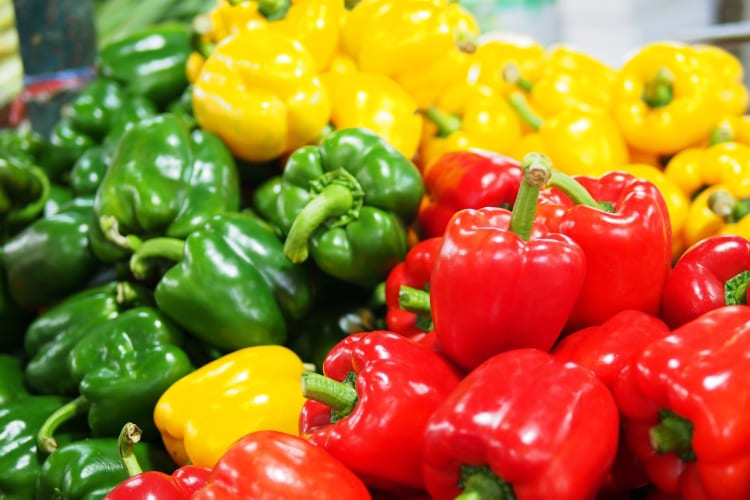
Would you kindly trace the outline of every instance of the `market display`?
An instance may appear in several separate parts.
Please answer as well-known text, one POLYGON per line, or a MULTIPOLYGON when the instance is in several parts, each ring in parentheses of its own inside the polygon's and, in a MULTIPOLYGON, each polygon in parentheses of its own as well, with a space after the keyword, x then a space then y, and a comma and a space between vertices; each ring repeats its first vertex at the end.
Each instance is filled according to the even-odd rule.
POLYGON ((64 109, 48 135, 21 126, 0 132, 0 499, 382 499, 745 500, 750 498, 750 305, 750 98, 741 61, 723 47, 663 41, 638 46, 614 68, 568 45, 543 46, 532 38, 481 32, 471 12, 453 0, 218 0, 154 7, 121 26, 104 20, 95 75, 64 109))

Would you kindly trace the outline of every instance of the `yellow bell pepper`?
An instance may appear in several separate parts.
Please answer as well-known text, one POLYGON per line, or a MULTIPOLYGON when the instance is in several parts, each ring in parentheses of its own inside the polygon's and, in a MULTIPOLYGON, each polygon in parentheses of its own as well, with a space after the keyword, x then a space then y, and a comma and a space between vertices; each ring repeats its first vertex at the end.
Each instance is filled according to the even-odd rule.
POLYGON ((723 106, 723 110, 726 115, 735 116, 743 115, 747 112, 750 99, 747 88, 744 83, 744 68, 740 60, 730 52, 720 47, 713 45, 698 45, 694 47, 699 57, 705 60, 719 77, 720 81, 720 100, 723 106))
POLYGON ((222 41, 207 59, 193 87, 193 104, 195 117, 200 126, 222 138, 234 155, 250 162, 262 162, 274 159, 314 140, 328 123, 331 110, 330 100, 321 82, 313 59, 303 46, 284 34, 269 30, 241 31, 222 41))
POLYGON ((430 165, 445 152, 478 148, 508 155, 521 136, 521 127, 519 118, 503 96, 497 94, 489 87, 463 83, 455 85, 442 95, 436 105, 423 110, 425 125, 420 150, 420 165, 424 168, 430 165))
POLYGON ((750 145, 750 115, 744 115, 740 116, 728 116, 721 120, 717 126, 714 135, 714 142, 721 142, 723 140, 741 143, 746 145, 750 145), (721 135, 720 139, 716 141, 715 135, 721 135))
POLYGON ((746 216, 747 205, 737 213, 733 209, 737 200, 745 200, 750 199, 750 178, 739 184, 719 184, 710 186, 698 194, 693 200, 689 207, 688 218, 684 232, 686 245, 691 245, 703 239, 718 234, 738 234, 746 237, 750 235, 747 231, 750 226, 750 217, 746 216))
POLYGON ((417 151, 422 132, 422 119, 417 113, 417 105, 414 99, 399 85, 387 76, 381 74, 355 71, 331 72, 321 74, 321 80, 331 98, 332 107, 331 122, 336 129, 356 127, 365 127, 375 132, 408 158, 413 158, 417 151))
POLYGON ((167 389, 157 402, 154 412, 154 420, 167 451, 178 465, 190 463, 200 466, 212 467, 235 440, 251 432, 259 430, 274 430, 297 435, 299 414, 305 401, 301 388, 301 377, 306 368, 294 352, 283 346, 270 345, 245 348, 222 356, 180 379, 167 389))
POLYGON ((704 58, 699 57, 696 50, 685 44, 662 42, 655 42, 643 46, 625 62, 618 72, 617 79, 613 86, 612 113, 628 145, 639 150, 665 155, 673 154, 696 143, 707 136, 723 115, 719 79, 712 67, 704 58))

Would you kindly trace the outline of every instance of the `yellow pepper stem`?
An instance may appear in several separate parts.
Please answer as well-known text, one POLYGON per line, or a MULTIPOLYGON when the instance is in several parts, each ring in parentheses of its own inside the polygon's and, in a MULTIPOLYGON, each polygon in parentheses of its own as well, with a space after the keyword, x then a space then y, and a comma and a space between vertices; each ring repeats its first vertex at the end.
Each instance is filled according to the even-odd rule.
POLYGON ((502 70, 503 79, 508 83, 517 86, 527 93, 533 89, 533 83, 530 81, 522 77, 520 69, 518 65, 512 62, 510 63, 506 63, 502 70))
POLYGON ((717 190, 710 195, 707 201, 708 206, 711 211, 722 219, 726 223, 735 223, 750 214, 750 200, 739 200, 725 190, 717 190))
POLYGON ((462 126, 462 121, 460 117, 446 112, 435 106, 430 106, 422 111, 423 116, 433 123, 437 128, 437 137, 445 138, 449 136, 453 133, 460 130, 462 126))
POLYGON ((40 428, 37 434, 37 448, 40 452, 48 454, 53 453, 57 448, 57 443, 53 435, 59 427, 71 419, 88 411, 91 403, 83 396, 79 396, 59 408, 48 417, 40 428))
POLYGON ((539 130, 543 123, 543 119, 533 112, 529 106, 526 98, 521 92, 513 92, 509 97, 509 103, 514 110, 524 122, 528 124, 533 130, 539 130))
POLYGON ((462 52, 466 54, 472 54, 476 52, 478 45, 478 37, 474 32, 464 29, 457 29, 455 33, 455 43, 457 48, 462 52))
POLYGON ((541 153, 529 153, 522 159, 522 169, 524 177, 514 203, 509 226, 509 230, 526 241, 530 238, 537 207, 538 194, 540 190, 549 180, 552 173, 552 164, 550 159, 541 153))
POLYGON ((123 426, 118 439, 118 447, 121 461, 129 477, 133 477, 143 472, 135 453, 134 445, 140 441, 142 436, 142 431, 135 423, 129 422, 123 426))
POLYGON ((302 393, 305 398, 319 402, 331 408, 332 413, 331 418, 332 423, 345 417, 351 413, 356 405, 358 400, 358 395, 354 386, 355 374, 351 371, 345 380, 341 382, 314 372, 304 372, 302 375, 302 393))
POLYGON ((652 79, 645 84, 642 98, 644 102, 652 108, 657 108, 665 106, 671 103, 673 96, 674 75, 666 68, 660 68, 652 79))
POLYGON ((731 126, 727 122, 722 122, 711 132, 709 145, 714 145, 732 141, 734 138, 734 132, 731 126))

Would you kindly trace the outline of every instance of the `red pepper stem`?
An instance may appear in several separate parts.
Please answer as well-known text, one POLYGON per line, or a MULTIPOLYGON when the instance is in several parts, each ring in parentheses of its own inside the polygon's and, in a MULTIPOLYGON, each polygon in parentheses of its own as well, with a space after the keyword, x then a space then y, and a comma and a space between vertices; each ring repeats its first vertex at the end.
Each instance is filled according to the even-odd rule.
POLYGON ((460 117, 446 112, 435 106, 430 106, 422 111, 422 115, 437 127, 437 131, 436 136, 442 138, 450 136, 451 134, 460 130, 462 126, 462 121, 460 117))
POLYGON ((744 270, 726 281, 724 285, 724 293, 726 305, 748 305, 748 290, 750 287, 750 271, 744 270))
POLYGON ((659 424, 652 426, 649 430, 649 436, 651 447, 660 454, 671 453, 675 453, 684 461, 692 461, 696 458, 692 448, 693 424, 688 420, 669 410, 661 410, 659 418, 659 424))
POLYGON ((502 75, 504 80, 509 83, 517 86, 527 93, 531 92, 533 88, 533 83, 530 81, 522 77, 520 69, 518 65, 512 62, 505 65, 502 70, 502 75))
POLYGON ((547 183, 547 187, 559 189, 577 205, 583 205, 607 211, 611 211, 608 205, 597 202, 585 188, 576 180, 572 177, 558 170, 553 170, 551 177, 547 183))
POLYGON ((142 430, 134 423, 128 422, 123 427, 118 439, 118 447, 121 461, 129 477, 133 477, 143 472, 141 467, 135 454, 135 449, 134 445, 141 440, 142 430))
POLYGON ((673 96, 674 77, 668 68, 664 67, 659 69, 652 79, 645 83, 642 99, 650 108, 657 108, 666 106, 672 102, 673 96))
POLYGON ((455 497, 456 500, 484 500, 488 499, 497 500, 515 500, 516 497, 510 484, 496 475, 488 466, 471 466, 463 465, 461 468, 461 474, 459 486, 463 489, 462 493, 455 497))
POLYGON ((307 399, 319 402, 331 408, 331 410, 341 417, 349 415, 356 405, 358 397, 355 387, 314 372, 304 372, 302 375, 302 390, 303 396, 307 399))
POLYGON ((522 159, 522 169, 524 177, 514 203, 509 226, 509 230, 527 242, 530 238, 536 213, 538 196, 541 187, 549 181, 552 173, 552 165, 550 159, 541 153, 529 153, 522 159))
POLYGON ((169 260, 175 262, 179 262, 182 258, 185 242, 181 239, 166 237, 158 237, 143 241, 139 247, 131 256, 129 263, 130 270, 136 278, 147 278, 150 268, 149 262, 153 259, 159 258, 169 260))
POLYGON ((525 96, 520 92, 513 92, 509 97, 509 104, 524 122, 528 124, 533 130, 538 131, 544 122, 542 118, 532 111, 525 96))
POLYGON ((431 309, 429 292, 411 287, 406 285, 401 285, 399 291, 399 304, 400 308, 413 313, 420 314, 431 314, 431 309))
POLYGON ((59 427, 76 416, 88 411, 90 403, 84 396, 80 396, 60 407, 47 418, 37 433, 37 449, 48 454, 53 453, 57 448, 57 443, 53 435, 59 427))

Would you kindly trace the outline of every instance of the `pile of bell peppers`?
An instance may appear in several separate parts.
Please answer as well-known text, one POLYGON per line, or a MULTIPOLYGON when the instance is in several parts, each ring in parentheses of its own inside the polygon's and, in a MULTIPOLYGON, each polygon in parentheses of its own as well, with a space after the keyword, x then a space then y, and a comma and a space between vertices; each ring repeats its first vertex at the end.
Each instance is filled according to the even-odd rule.
POLYGON ((750 443, 745 426, 750 407, 750 305, 750 118, 743 66, 731 53, 719 47, 666 42, 644 44, 613 68, 568 45, 543 46, 532 38, 481 32, 471 12, 450 0, 217 0, 215 7, 187 25, 157 25, 101 48, 94 77, 70 103, 49 135, 22 128, 0 131, 0 425, 1 498, 214 499, 269 498, 409 499, 749 499, 750 443))

